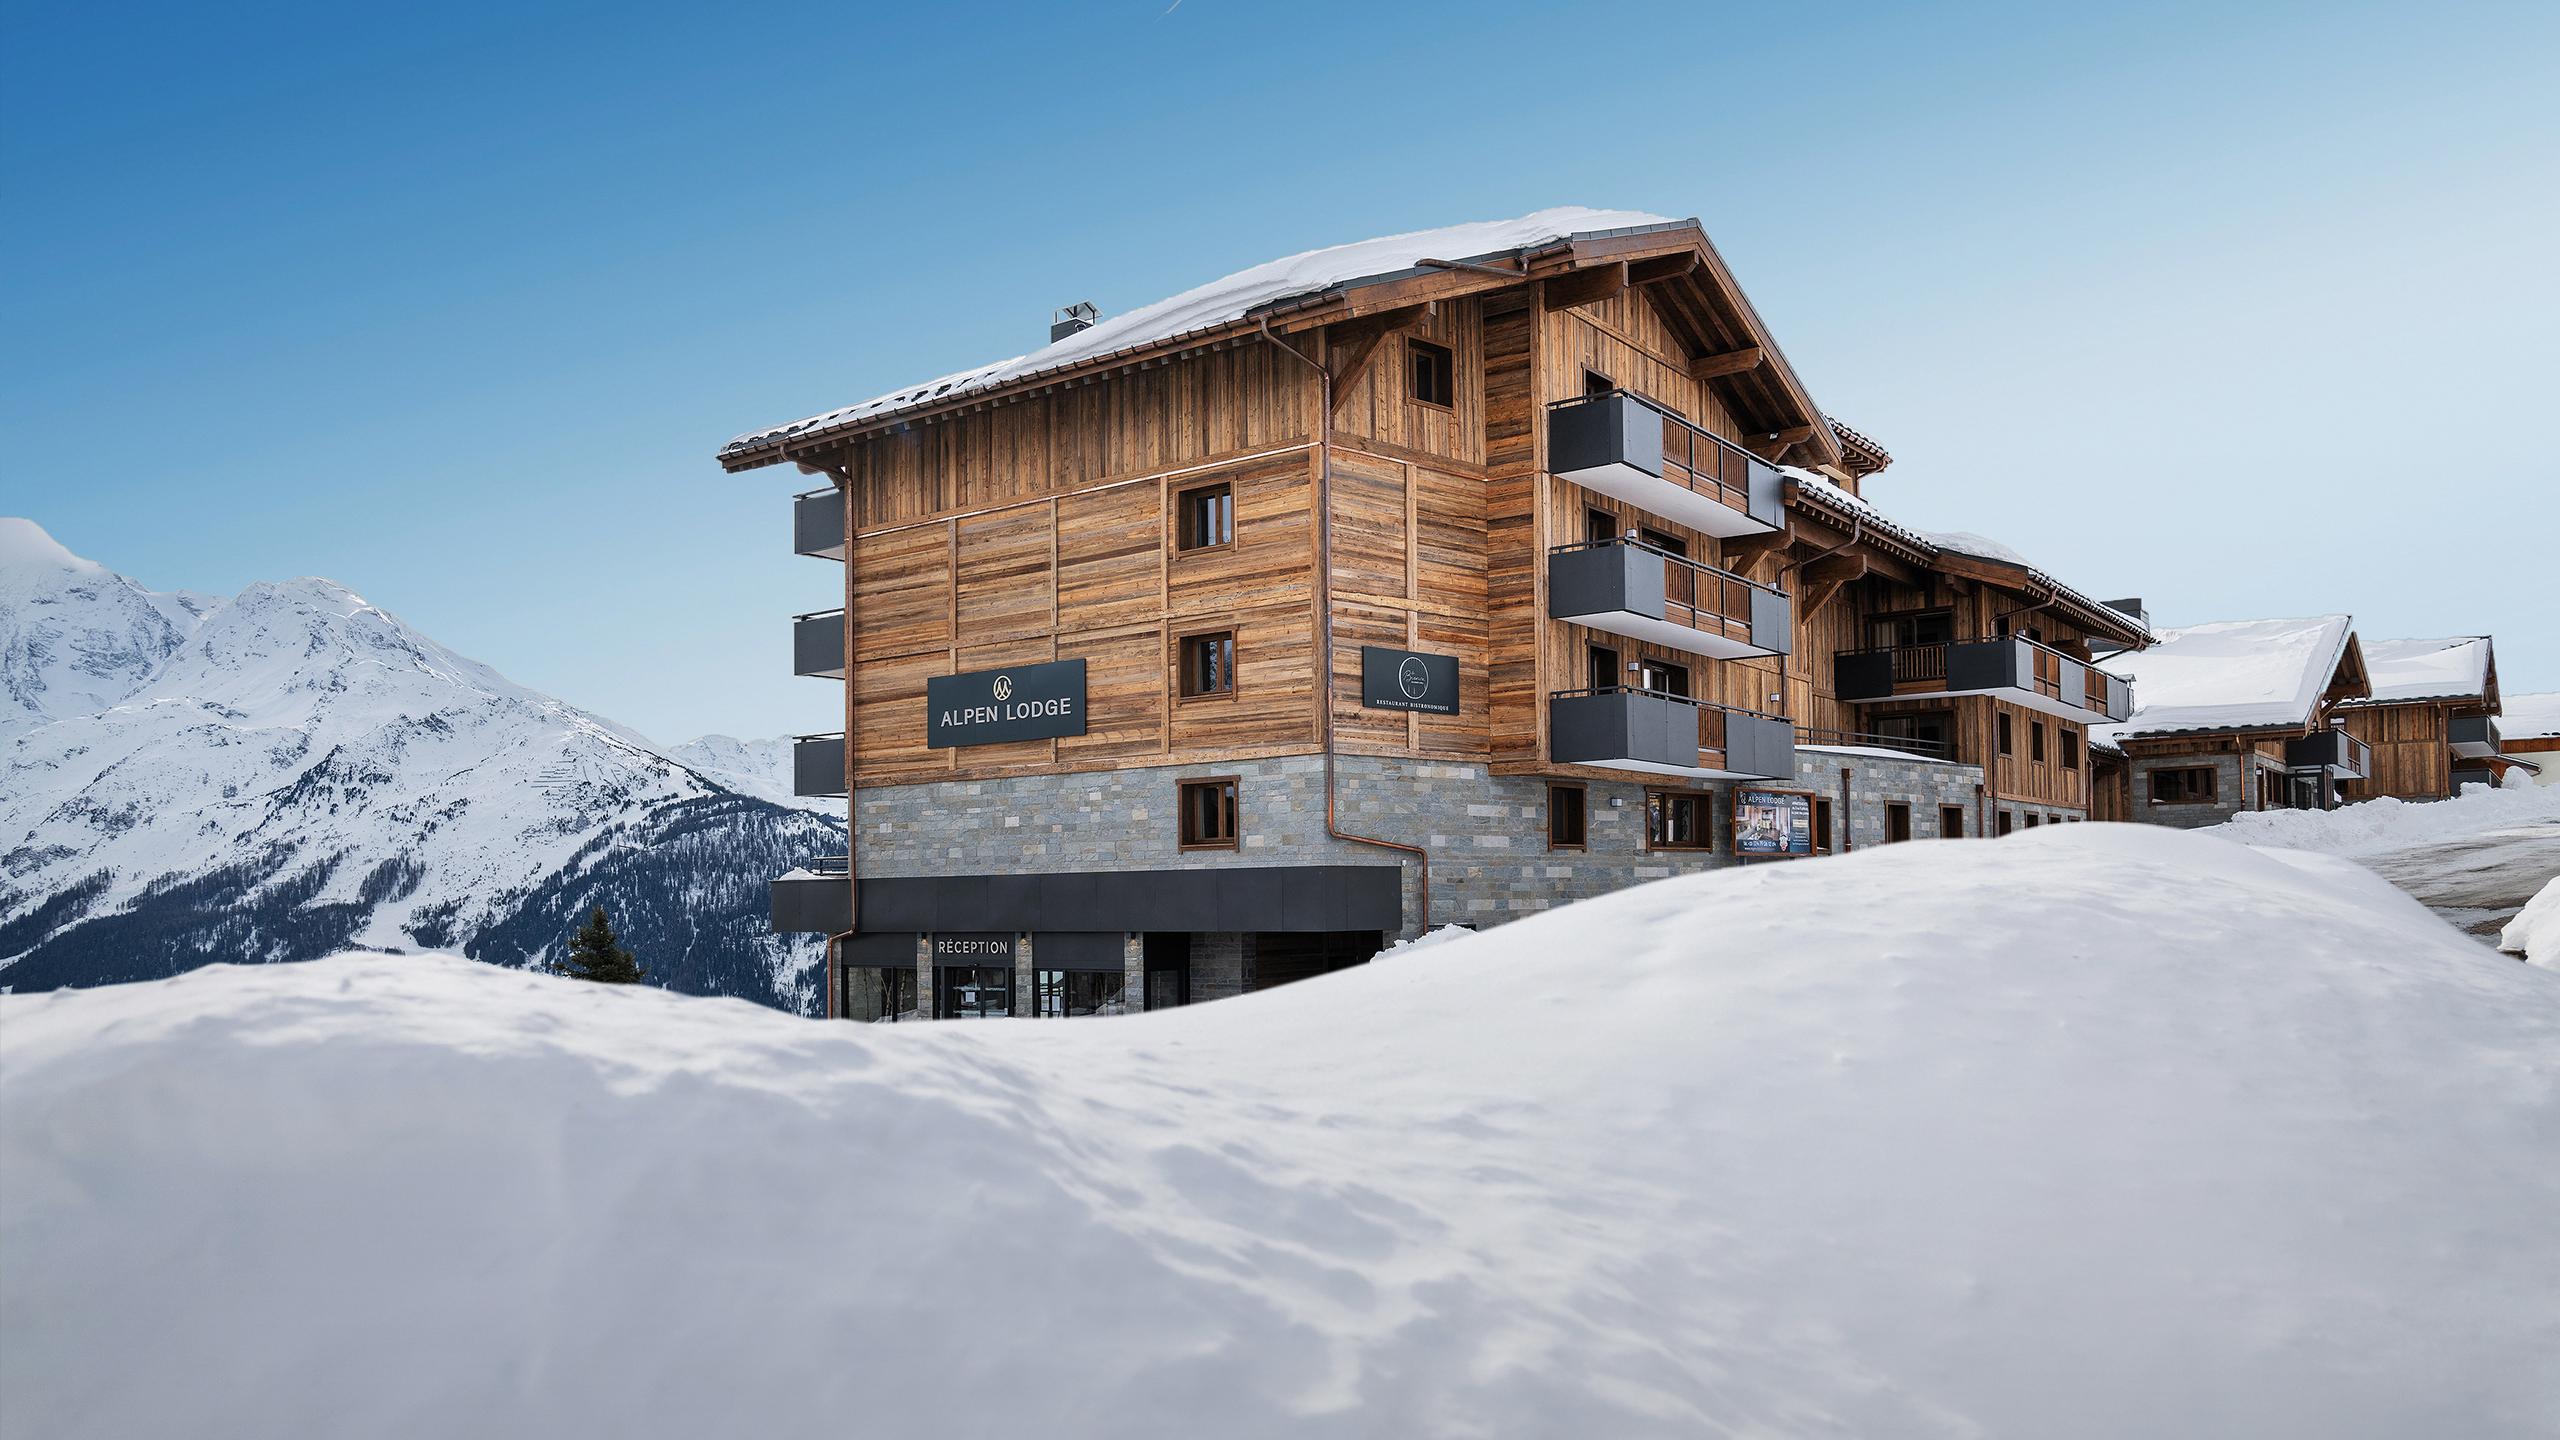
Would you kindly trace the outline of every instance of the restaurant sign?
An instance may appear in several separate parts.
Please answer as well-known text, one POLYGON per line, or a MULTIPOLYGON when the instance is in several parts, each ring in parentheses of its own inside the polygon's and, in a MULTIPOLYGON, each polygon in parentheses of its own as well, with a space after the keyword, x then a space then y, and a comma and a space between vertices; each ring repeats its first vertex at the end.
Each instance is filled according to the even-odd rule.
POLYGON ((947 748, 1086 734, 1086 661, 1080 658, 928 678, 926 687, 928 748, 947 748))
POLYGON ((1459 715, 1459 665, 1457 657, 1376 646, 1362 647, 1362 703, 1363 707, 1444 715, 1459 715))

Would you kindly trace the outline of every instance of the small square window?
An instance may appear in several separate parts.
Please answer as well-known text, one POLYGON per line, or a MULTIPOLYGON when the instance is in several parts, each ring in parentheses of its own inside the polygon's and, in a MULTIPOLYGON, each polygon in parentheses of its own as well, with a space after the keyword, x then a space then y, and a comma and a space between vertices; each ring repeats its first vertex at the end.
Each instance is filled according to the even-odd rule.
POLYGON ((1567 784, 1550 784, 1547 793, 1548 841, 1550 850, 1584 850, 1587 846, 1587 796, 1584 786, 1567 784))
POLYGON ((1964 833, 1965 812, 1962 806, 1942 805, 1940 809, 1940 838, 1961 838, 1964 833))
POLYGON ((1235 692, 1235 644, 1232 630, 1183 637, 1180 643, 1180 674, 1179 693, 1185 698, 1232 696, 1235 692))
POLYGON ((1609 376, 1585 368, 1584 373, 1584 396, 1596 396, 1608 394, 1617 388, 1615 383, 1609 376))
POLYGON ((2004 809, 1996 813, 1996 835, 2001 836, 2007 836, 2012 832, 2013 824, 2013 813, 2004 809))
POLYGON ((1412 400, 1442 407, 1454 407, 1455 394, 1453 353, 1449 347, 1416 340, 1409 343, 1412 400))
POLYGON ((2040 821, 2040 816, 2034 812, 2027 812, 2024 817, 2025 828, 2038 828, 2040 821))
POLYGON ((1231 484, 1221 483, 1184 490, 1177 498, 1178 513, 1177 548, 1183 552, 1228 546, 1234 540, 1234 502, 1231 484))
POLYGON ((1911 806, 1904 802, 1890 802, 1887 806, 1887 831, 1886 838, 1888 842, 1903 842, 1911 839, 1911 806))
POLYGON ((2153 770, 2149 775, 2150 801, 2154 804, 2176 804, 2215 803, 2218 792, 2218 772, 2214 766, 2153 770))
POLYGON ((1237 805, 1238 782, 1232 776, 1179 782, 1178 795, 1180 847, 1185 850, 1238 848, 1237 805))
POLYGON ((1707 851, 1712 849, 1711 798, 1705 793, 1655 791, 1647 794, 1647 844, 1649 849, 1707 851))

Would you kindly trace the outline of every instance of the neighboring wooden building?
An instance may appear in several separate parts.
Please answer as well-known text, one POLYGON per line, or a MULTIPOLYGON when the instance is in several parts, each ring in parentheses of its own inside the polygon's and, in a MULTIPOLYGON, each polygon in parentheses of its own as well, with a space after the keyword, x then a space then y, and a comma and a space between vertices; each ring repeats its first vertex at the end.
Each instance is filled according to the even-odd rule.
POLYGON ((2536 784, 2560 784, 2560 691, 2505 697, 2501 719, 2500 754, 2507 768, 2523 770, 2536 784))
POLYGON ((2328 615, 2302 619, 2225 622, 2161 631, 2147 650, 2109 662, 2129 674, 2138 698, 2130 719, 2098 734, 2101 784, 2112 791, 2094 807, 2099 816, 2191 828, 2221 822, 2242 811, 2276 808, 2329 808, 2340 802, 2342 787, 2373 773, 2369 746, 2346 729, 2347 703, 2370 696, 2372 686, 2350 616, 2328 615))
POLYGON ((1095 324, 1088 306, 1061 312, 1043 349, 732 441, 718 456, 730 472, 787 464, 832 483, 797 500, 797 550, 842 563, 841 607, 795 621, 797 669, 843 685, 845 731, 801 742, 802 792, 853 795, 850 851, 775 885, 777 925, 834 935, 830 1009, 859 1015, 1073 1013, 1210 998, 1333 968, 1432 923, 1488 924, 1682 869, 1994 827, 2003 813, 2075 818, 2086 809, 2085 723, 2127 712, 2123 683, 2089 667, 2091 647, 2141 644, 2141 626, 1990 545, 1896 528, 1856 493, 1891 457, 1824 415, 1696 222, 1617 212, 1556 211, 1295 255, 1095 324))
POLYGON ((2449 798, 2464 784, 2495 784, 2500 763, 2499 694, 2491 637, 2371 641, 2364 647, 2371 678, 2371 696, 2339 707, 2348 731, 2366 743, 2372 754, 2371 774, 2344 786, 2349 801, 2388 796, 2416 801, 2449 798))

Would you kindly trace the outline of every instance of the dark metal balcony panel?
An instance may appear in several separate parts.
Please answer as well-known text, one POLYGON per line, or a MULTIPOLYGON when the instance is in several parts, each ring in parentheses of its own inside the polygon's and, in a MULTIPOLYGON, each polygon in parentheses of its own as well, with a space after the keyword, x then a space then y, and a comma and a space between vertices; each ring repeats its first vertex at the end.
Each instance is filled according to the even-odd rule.
POLYGON ((831 488, 797 496, 794 502, 794 549, 800 555, 842 560, 845 554, 844 503, 841 493, 831 488))
MULTIPOLYGON (((1387 864, 1294 866, 1207 865, 1183 869, 878 878, 860 882, 862 921, 866 931, 910 932, 1319 932, 1341 930, 1399 931, 1403 924, 1402 866, 1387 864)), ((850 914, 850 888, 843 876, 772 881, 773 911, 776 931, 840 933, 850 914)))
POLYGON ((1550 751, 1553 761, 1688 776, 1699 772, 1699 725, 1695 706, 1639 692, 1620 690, 1550 698, 1550 751))
POLYGON ((1835 655, 1834 684, 1836 697, 1845 702, 1885 701, 1895 698, 1894 664, 1895 651, 1877 649, 1842 653, 1835 655))
POLYGON ((795 671, 797 675, 839 679, 843 678, 844 616, 840 610, 795 618, 793 633, 795 671))
POLYGON ((2021 635, 1837 653, 1835 657, 1835 693, 1845 702, 1858 703, 1970 696, 1986 696, 2071 721, 2086 723, 2123 719, 2131 713, 2131 689, 2123 680, 2021 635), (2039 677, 2040 661, 2047 673, 2039 677))
POLYGON ((1621 541, 1560 547, 1549 554, 1548 590, 1550 618, 1713 658, 1746 658, 1786 653, 1791 641, 1791 609, 1783 593, 1751 585, 1710 567, 1692 566, 1642 544, 1621 541), (1749 615, 1727 617, 1747 622, 1748 636, 1735 636, 1714 612, 1715 606, 1733 603, 1715 596, 1748 595, 1749 615), (1694 608, 1690 601, 1713 600, 1714 604, 1694 608), (1675 583, 1684 599, 1673 601, 1675 583))
POLYGON ((1729 713, 1726 718, 1726 770, 1738 776, 1789 780, 1797 774, 1793 723, 1782 717, 1729 713))
POLYGON ((2342 730, 2332 728, 2290 740, 2286 744, 2286 762, 2288 769, 2327 769, 2334 779, 2365 779, 2370 767, 2369 746, 2342 730))
POLYGON ((2454 754, 2468 758, 2483 758, 2500 753, 2501 739, 2495 717, 2480 713, 2451 716, 2449 722, 2449 742, 2454 754))
POLYGON ((851 884, 842 876, 776 879, 770 883, 772 926, 775 933, 839 934, 851 926, 851 884))
POLYGON ((794 776, 794 794, 803 797, 845 796, 844 737, 839 735, 795 737, 793 754, 794 776))
POLYGON ((1782 475, 1764 461, 1669 412, 1656 409, 1631 394, 1612 392, 1548 408, 1548 471, 1589 489, 1718 538, 1765 534, 1785 527, 1782 475), (1675 433, 1693 461, 1709 463, 1723 480, 1709 479, 1702 489, 1687 466, 1666 466, 1666 432, 1675 433))

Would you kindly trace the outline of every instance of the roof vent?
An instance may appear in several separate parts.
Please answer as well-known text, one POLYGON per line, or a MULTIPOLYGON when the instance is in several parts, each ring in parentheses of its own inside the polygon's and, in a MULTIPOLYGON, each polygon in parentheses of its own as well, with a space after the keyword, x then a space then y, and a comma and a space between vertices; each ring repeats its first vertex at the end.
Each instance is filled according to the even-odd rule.
POLYGON ((1080 301, 1054 311, 1050 331, 1050 339, 1053 343, 1093 326, 1098 319, 1098 310, 1090 301, 1080 301))

